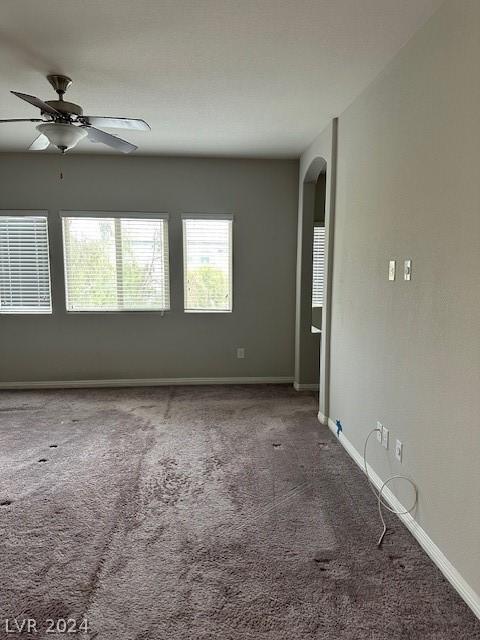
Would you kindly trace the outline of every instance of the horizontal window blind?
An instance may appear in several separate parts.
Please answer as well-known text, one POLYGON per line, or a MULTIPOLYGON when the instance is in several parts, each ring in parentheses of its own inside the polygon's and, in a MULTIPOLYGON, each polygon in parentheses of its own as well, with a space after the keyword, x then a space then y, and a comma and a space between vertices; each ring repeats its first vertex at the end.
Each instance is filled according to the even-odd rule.
POLYGON ((52 313, 51 300, 48 234, 47 216, 6 216, 0 215, 0 313, 52 313))
POLYGON ((125 213, 125 217, 63 216, 63 231, 67 311, 131 311, 168 310, 170 306, 169 284, 168 231, 167 218, 156 218, 152 216, 142 218, 138 216, 130 218, 125 213))
POLYGON ((313 247, 313 272, 312 295, 312 307, 322 307, 324 302, 324 285, 325 263, 325 227, 315 226, 314 228, 313 247))
POLYGON ((228 311, 232 311, 232 217, 219 218, 202 216, 192 217, 183 216, 184 273, 184 303, 185 311, 228 311))

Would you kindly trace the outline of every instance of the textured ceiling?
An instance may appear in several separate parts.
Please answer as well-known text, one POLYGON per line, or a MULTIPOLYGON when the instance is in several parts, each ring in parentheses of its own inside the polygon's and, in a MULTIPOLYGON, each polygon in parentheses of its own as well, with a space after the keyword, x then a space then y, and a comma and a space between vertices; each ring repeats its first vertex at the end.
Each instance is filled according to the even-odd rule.
MULTIPOLYGON (((332 118, 346 108, 440 4, 442 0, 41 0, 0 0, 0 118, 37 117, 38 111, 9 93, 11 89, 49 99, 56 98, 44 75, 55 72, 69 75, 75 80, 66 98, 83 106, 85 114, 142 117, 151 124, 151 133, 117 132, 139 146, 138 154, 224 155, 235 156, 296 157, 332 118)), ((34 123, 0 125, 0 151, 24 151, 35 136, 34 123)), ((73 153, 106 151, 105 147, 82 142, 73 153)))

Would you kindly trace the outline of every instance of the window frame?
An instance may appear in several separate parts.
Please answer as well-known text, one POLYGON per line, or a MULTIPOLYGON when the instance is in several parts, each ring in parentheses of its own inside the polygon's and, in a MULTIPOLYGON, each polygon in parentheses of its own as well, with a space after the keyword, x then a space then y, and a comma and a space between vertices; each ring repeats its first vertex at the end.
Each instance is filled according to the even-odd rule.
POLYGON ((233 292, 233 234, 234 218, 233 214, 223 213, 182 213, 182 242, 183 254, 182 258, 183 276, 183 312, 189 314, 232 314, 234 309, 233 292), (186 304, 187 282, 187 265, 186 261, 187 255, 186 244, 185 221, 188 220, 199 220, 199 219, 216 221, 225 220, 229 221, 229 278, 229 299, 230 303, 228 309, 188 309, 186 304))
POLYGON ((0 212, 0 218, 7 217, 21 217, 38 218, 45 219, 46 243, 46 249, 48 272, 49 309, 42 311, 33 310, 23 311, 16 310, 14 311, 2 311, 0 305, 0 316, 53 316, 52 280, 51 253, 49 227, 49 211, 44 209, 25 210, 17 209, 19 210, 2 209, 0 212))
POLYGON ((69 210, 60 210, 59 215, 61 222, 62 251, 64 286, 64 303, 66 315, 97 315, 154 314, 161 317, 172 310, 171 279, 170 230, 169 220, 170 218, 168 213, 155 211, 117 211, 69 210), (168 308, 162 309, 87 309, 68 309, 68 293, 67 289, 68 283, 65 236, 63 218, 85 218, 122 219, 143 219, 164 220, 166 227, 166 231, 167 249, 168 253, 166 262, 168 269, 168 308))

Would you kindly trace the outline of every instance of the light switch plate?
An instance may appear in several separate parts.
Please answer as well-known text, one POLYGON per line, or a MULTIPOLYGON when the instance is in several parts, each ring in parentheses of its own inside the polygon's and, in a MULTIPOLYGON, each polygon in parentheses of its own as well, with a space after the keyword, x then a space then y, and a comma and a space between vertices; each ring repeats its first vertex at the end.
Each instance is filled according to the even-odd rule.
POLYGON ((389 263, 389 281, 393 281, 395 280, 396 270, 396 261, 394 260, 390 260, 389 263))
POLYGON ((243 348, 237 348, 237 359, 244 359, 245 357, 245 349, 243 348))
POLYGON ((405 281, 409 281, 411 280, 412 272, 412 262, 410 259, 406 259, 404 263, 404 279, 405 281))
POLYGON ((383 427, 382 434, 382 446, 386 449, 390 448, 389 447, 389 430, 385 427, 383 427))
POLYGON ((395 445, 395 456, 399 462, 402 462, 403 450, 403 446, 402 442, 397 439, 395 445))

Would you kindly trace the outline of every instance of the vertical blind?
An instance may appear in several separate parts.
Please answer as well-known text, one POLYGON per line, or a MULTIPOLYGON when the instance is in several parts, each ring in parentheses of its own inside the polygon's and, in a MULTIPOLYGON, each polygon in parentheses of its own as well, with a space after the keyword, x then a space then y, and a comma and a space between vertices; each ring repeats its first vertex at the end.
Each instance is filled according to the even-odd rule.
POLYGON ((209 217, 193 217, 183 216, 184 273, 184 301, 185 311, 232 311, 232 217, 227 218, 209 217))
POLYGON ((322 307, 324 302, 324 284, 325 262, 325 227, 321 226, 314 226, 313 247, 313 271, 312 294, 312 307, 322 307))
POLYGON ((67 309, 71 311, 123 311, 168 310, 170 306, 169 285, 168 223, 165 217, 129 217, 127 213, 125 217, 63 216, 63 231, 67 309))
POLYGON ((0 313, 52 313, 51 300, 49 258, 47 216, 28 216, 24 215, 8 216, 0 215, 0 313))

